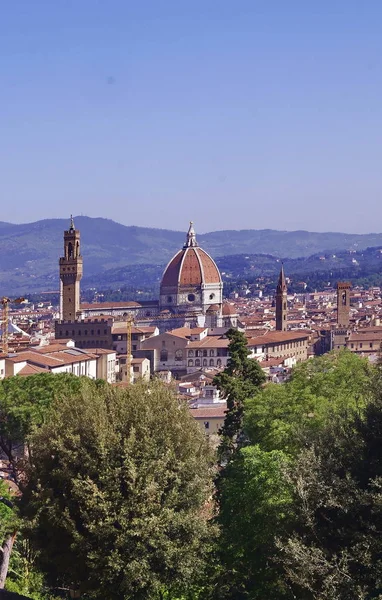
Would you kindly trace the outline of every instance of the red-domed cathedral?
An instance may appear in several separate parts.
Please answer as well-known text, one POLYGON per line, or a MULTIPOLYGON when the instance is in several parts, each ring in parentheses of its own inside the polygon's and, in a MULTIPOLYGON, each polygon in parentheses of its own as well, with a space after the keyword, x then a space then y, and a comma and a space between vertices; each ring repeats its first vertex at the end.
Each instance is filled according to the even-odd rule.
POLYGON ((225 327, 236 326, 236 315, 227 310, 223 302, 223 283, 217 265, 207 252, 198 246, 193 223, 191 222, 183 248, 178 251, 165 268, 160 285, 160 301, 125 302, 80 304, 79 280, 82 273, 82 255, 71 256, 69 261, 68 248, 72 238, 79 246, 80 232, 76 230, 72 219, 71 226, 64 236, 65 268, 62 258, 60 262, 61 294, 61 322, 71 322, 99 316, 111 316, 119 318, 132 317, 137 325, 156 325, 161 332, 184 326, 193 327, 225 327), (80 273, 76 286, 66 285, 67 271, 80 273), (81 262, 81 269, 76 269, 76 260, 81 262))
POLYGON ((212 258, 202 249, 197 244, 193 223, 191 222, 183 248, 171 259, 166 268, 163 275, 160 288, 160 310, 168 310, 174 314, 183 315, 187 318, 196 319, 199 325, 212 324, 204 322, 213 314, 215 320, 221 318, 222 310, 222 297, 223 283, 218 269, 212 258), (210 308, 214 309, 211 313, 210 308))

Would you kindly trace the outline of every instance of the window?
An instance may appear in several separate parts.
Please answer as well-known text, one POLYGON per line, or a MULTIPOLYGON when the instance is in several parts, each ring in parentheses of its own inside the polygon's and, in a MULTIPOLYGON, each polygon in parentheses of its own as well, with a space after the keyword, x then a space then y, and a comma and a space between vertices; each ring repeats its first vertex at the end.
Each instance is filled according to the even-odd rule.
POLYGON ((187 296, 189 302, 191 302, 195 301, 195 295, 193 294, 189 294, 188 297, 187 296))
POLYGON ((191 359, 192 360, 188 360, 188 365, 189 367, 193 367, 193 360, 191 359))
POLYGON ((214 360, 212 359, 210 359, 209 364, 210 366, 214 366, 214 360))
POLYGON ((214 351, 212 348, 209 353, 210 356, 214 356, 214 351))
POLYGON ((206 357, 207 355, 207 350, 203 350, 203 357, 206 357))
POLYGON ((205 421, 204 424, 205 429, 209 429, 209 422, 207 421, 205 421))
POLYGON ((200 359, 196 359, 195 361, 195 365, 196 367, 200 367, 200 359))
POLYGON ((183 353, 182 349, 177 349, 175 353, 175 361, 182 361, 183 359, 183 353))
POLYGON ((168 351, 166 349, 162 349, 160 355, 160 361, 162 362, 166 362, 168 359, 168 351))
POLYGON ((211 293, 209 297, 210 300, 213 300, 215 298, 215 294, 213 293, 211 293))
POLYGON ((98 329, 97 332, 98 335, 100 335, 100 329, 98 329))
POLYGON ((193 350, 189 350, 188 352, 188 356, 191 357, 195 356, 194 355, 194 351, 193 350))
POLYGON ((167 302, 170 303, 172 303, 172 296, 168 296, 167 298, 167 302))
POLYGON ((138 373, 139 371, 139 367, 135 366, 133 368, 133 372, 138 373))
POLYGON ((207 367, 208 362, 207 359, 203 359, 203 366, 206 367, 207 367))
POLYGON ((221 367, 222 362, 221 359, 217 359, 217 367, 221 367))
POLYGON ((84 334, 85 335, 89 334, 88 333, 87 329, 85 329, 84 334))

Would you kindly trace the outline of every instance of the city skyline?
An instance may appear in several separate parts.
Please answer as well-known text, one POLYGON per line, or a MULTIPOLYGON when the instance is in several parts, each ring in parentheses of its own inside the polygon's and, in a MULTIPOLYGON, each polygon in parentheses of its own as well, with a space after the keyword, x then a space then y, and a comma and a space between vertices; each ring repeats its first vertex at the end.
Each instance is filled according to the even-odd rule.
POLYGON ((110 218, 122 224, 183 230, 190 219, 196 220, 200 232, 233 229, 267 229, 365 233, 382 231, 382 186, 379 163, 382 116, 379 100, 382 90, 382 38, 380 34, 382 7, 376 0, 361 8, 356 3, 324 1, 313 8, 302 2, 209 2, 180 7, 175 1, 137 5, 116 0, 110 3, 70 2, 60 5, 41 0, 32 3, 22 0, 15 5, 5 5, 0 26, 0 67, 2 75, 0 177, 1 221, 26 224, 43 218, 62 218, 71 213, 110 218))

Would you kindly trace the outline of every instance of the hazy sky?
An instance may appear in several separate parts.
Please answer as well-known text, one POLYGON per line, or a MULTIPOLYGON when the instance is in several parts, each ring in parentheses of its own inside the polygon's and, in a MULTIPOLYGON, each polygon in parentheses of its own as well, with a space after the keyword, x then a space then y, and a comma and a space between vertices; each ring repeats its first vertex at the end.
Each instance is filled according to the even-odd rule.
POLYGON ((261 228, 327 230, 361 232, 382 231, 382 0, 247 0, 0 0, 0 220, 19 222, 78 214, 109 217, 122 223, 184 229, 193 218, 199 231, 233 228, 261 228))

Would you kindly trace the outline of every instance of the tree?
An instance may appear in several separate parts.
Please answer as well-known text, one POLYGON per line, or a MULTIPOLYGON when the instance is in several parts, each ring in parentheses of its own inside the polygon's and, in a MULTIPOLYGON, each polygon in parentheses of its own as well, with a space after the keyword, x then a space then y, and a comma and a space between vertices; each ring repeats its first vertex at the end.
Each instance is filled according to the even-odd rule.
MULTIPOLYGON (((85 378, 80 378, 67 374, 54 375, 49 373, 24 377, 11 377, 0 381, 0 449, 7 459, 8 465, 7 474, 13 488, 13 496, 12 503, 16 502, 18 494, 22 493, 26 482, 26 464, 31 451, 28 442, 30 434, 43 424, 53 399, 80 389, 85 378)), ((0 557, 0 590, 4 587, 17 530, 16 519, 12 519, 12 528, 9 524, 6 531, 0 531, 1 536, 0 557)), ((90 384, 96 389, 99 385, 104 385, 104 382, 97 381, 90 384)))
POLYGON ((271 559, 276 550, 275 539, 280 530, 284 530, 291 518, 292 505, 289 485, 283 480, 282 475, 288 460, 284 453, 280 451, 265 452, 257 446, 248 446, 240 449, 226 468, 227 473, 220 483, 220 508, 218 519, 221 531, 218 550, 220 566, 215 575, 215 588, 212 595, 215 600, 252 600, 289 599, 289 588, 283 580, 281 570, 271 559))
MULTIPOLYGON (((295 496, 296 483, 291 477, 299 474, 301 468, 295 464, 302 449, 320 437, 326 426, 340 416, 344 426, 354 419, 354 412, 365 406, 373 370, 367 362, 347 351, 313 359, 295 367, 291 380, 284 384, 268 384, 245 402, 243 428, 248 441, 246 447, 238 448, 218 479, 218 491, 219 513, 217 517, 221 530, 217 551, 220 567, 216 573, 216 584, 213 598, 219 600, 261 600, 294 598, 290 580, 285 574, 284 565, 277 560, 281 551, 277 542, 278 538, 289 539, 295 529, 298 502, 295 496), (289 477, 283 475, 290 472, 289 477)), ((296 597, 306 600, 304 595, 296 597)))
POLYGON ((254 359, 249 358, 249 352, 246 339, 243 333, 235 329, 229 329, 226 335, 230 342, 228 346, 229 357, 226 368, 214 377, 214 383, 222 393, 227 400, 227 411, 223 426, 220 432, 219 458, 222 464, 226 463, 232 457, 243 430, 243 416, 245 400, 256 395, 260 387, 265 381, 265 376, 258 362, 254 359))
POLYGON ((77 588, 89 598, 143 600, 156 597, 171 597, 196 583, 203 572, 205 558, 214 530, 209 524, 208 500, 211 493, 211 458, 206 439, 186 407, 178 402, 169 389, 157 381, 152 383, 139 383, 124 390, 108 387, 97 390, 84 386, 76 393, 54 402, 48 420, 31 436, 32 462, 27 489, 22 498, 22 513, 31 524, 29 532, 31 541, 40 553, 40 564, 51 584, 77 588))
POLYGON ((366 360, 347 350, 339 352, 335 351, 299 364, 293 369, 291 379, 284 384, 269 384, 256 396, 246 401, 244 424, 246 434, 251 441, 258 444, 265 450, 278 449, 294 457, 306 442, 308 431, 313 436, 318 432, 337 414, 353 416, 353 411, 364 407, 368 389, 372 380, 373 368, 366 360))
POLYGON ((288 536, 280 536, 279 547, 282 553, 280 560, 286 576, 298 597, 315 600, 363 600, 382 597, 382 541, 381 537, 382 517, 382 401, 381 372, 376 377, 372 398, 361 412, 354 411, 352 418, 340 415, 327 424, 316 439, 301 451, 295 464, 287 473, 287 479, 292 486, 295 510, 295 521, 293 532, 288 536))

